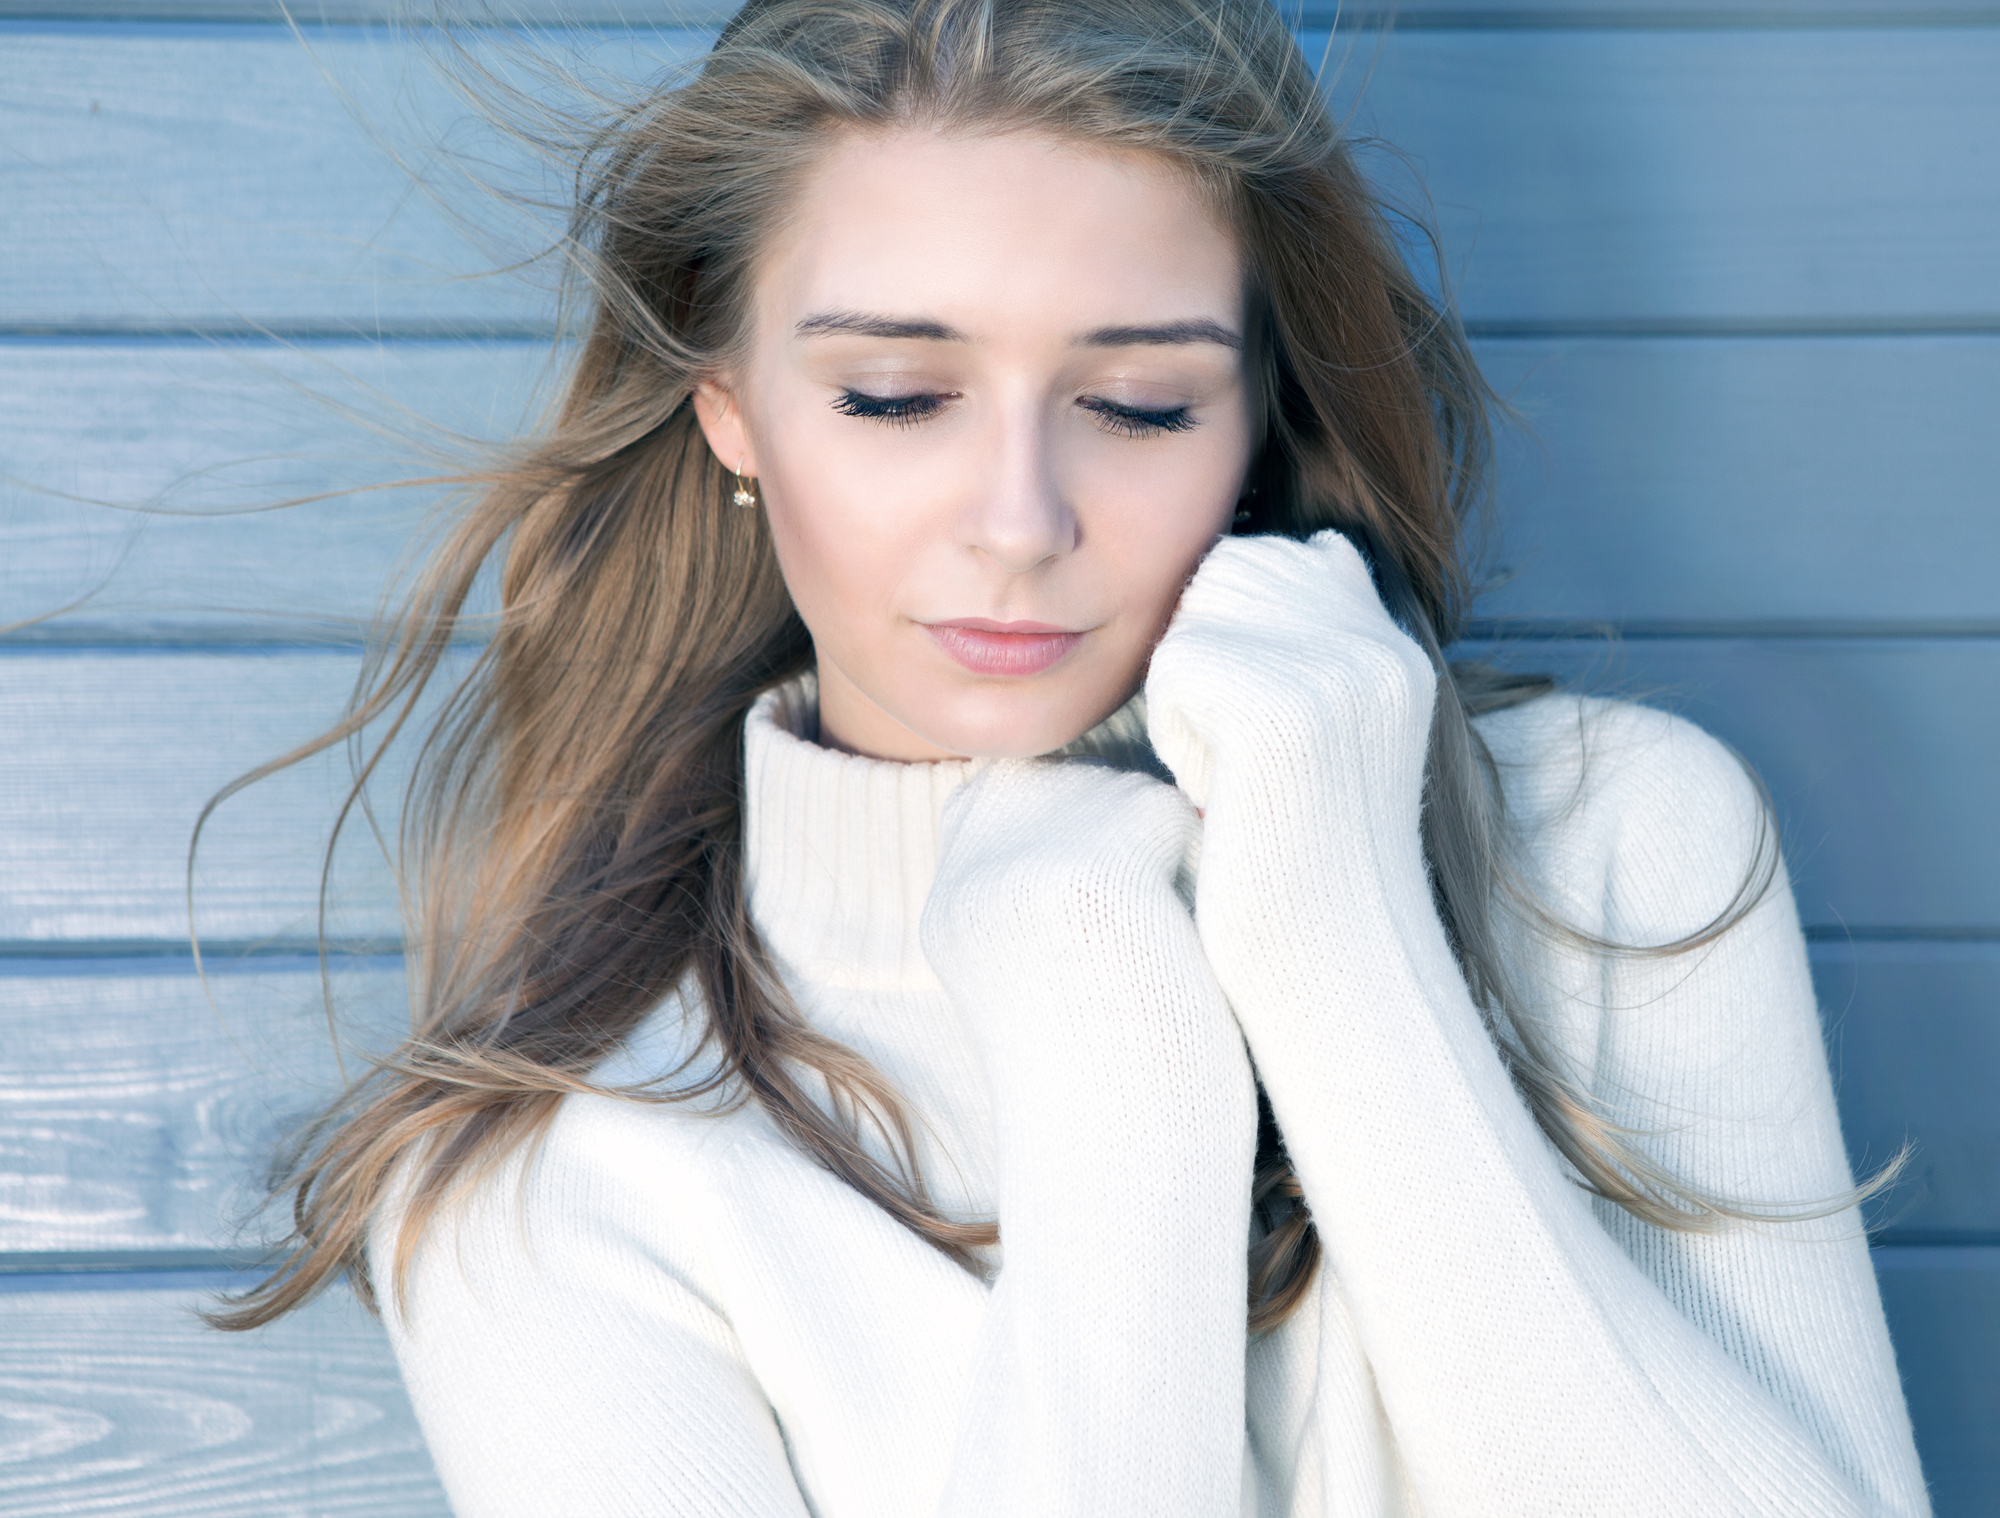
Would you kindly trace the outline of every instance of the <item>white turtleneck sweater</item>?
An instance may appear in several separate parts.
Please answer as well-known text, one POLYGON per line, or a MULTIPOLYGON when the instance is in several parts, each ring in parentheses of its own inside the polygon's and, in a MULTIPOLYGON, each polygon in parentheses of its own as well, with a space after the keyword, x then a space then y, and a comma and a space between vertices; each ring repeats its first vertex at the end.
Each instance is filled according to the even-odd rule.
MULTIPOLYGON (((1227 539, 1205 560, 1151 666, 1143 711, 1152 748, 1180 788, 1148 775, 1136 704, 1076 747, 1114 759, 895 764, 816 747, 809 681, 760 700, 746 725, 746 876, 752 915, 804 1017, 884 1072, 920 1120, 917 1149, 934 1198, 950 1212, 999 1217, 1006 1256, 975 1280, 796 1151, 758 1108, 569 1097, 548 1132, 432 1225, 389 1329, 440 1474, 461 1518, 641 1515, 1246 1518, 1323 1515, 1913 1515, 1929 1511, 1858 1217, 1661 1231, 1583 1193, 1511 1084, 1433 910, 1418 831, 1430 668, 1383 612, 1351 547, 1330 533, 1313 540, 1227 539), (1272 1334, 1245 1340, 1245 1260, 1255 1116, 1253 1064, 1270 1097, 1326 1251, 1306 1304, 1272 1334)), ((1573 1073, 1674 1175, 1728 1199, 1809 1204, 1849 1187, 1797 916, 1783 880, 1719 939, 1679 956, 1606 954, 1518 923, 1507 935, 1513 979, 1573 1073)), ((1482 719, 1530 886, 1572 928, 1630 945, 1676 940, 1728 907, 1754 856, 1763 812, 1738 763, 1689 724, 1635 707, 1554 695, 1482 719)), ((658 1079, 691 1049, 700 1010, 672 998, 598 1074, 606 1086, 658 1079)))

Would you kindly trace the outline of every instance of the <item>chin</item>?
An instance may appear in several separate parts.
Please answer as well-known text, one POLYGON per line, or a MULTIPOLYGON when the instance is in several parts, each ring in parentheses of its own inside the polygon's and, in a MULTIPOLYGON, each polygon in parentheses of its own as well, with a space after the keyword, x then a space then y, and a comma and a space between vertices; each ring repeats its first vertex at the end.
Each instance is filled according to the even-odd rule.
POLYGON ((1137 677, 1129 683, 1109 689, 1037 689, 1032 685, 997 689, 990 685, 954 692, 931 709, 934 720, 908 726, 934 745, 974 758, 1029 758, 1051 753, 1074 741, 1118 709, 1137 688, 1137 677))

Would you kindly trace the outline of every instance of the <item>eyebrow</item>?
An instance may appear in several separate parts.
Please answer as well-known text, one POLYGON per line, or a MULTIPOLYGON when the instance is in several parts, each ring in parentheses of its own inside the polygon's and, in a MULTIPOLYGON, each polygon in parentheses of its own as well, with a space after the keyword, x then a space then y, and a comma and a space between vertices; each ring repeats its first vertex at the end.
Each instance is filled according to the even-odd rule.
POLYGON ((1205 319, 1192 319, 1153 325, 1106 327, 1087 334, 1081 341, 1091 347, 1160 346, 1209 343, 1235 350, 1241 350, 1242 342, 1239 336, 1216 322, 1205 319))
MULTIPOLYGON (((943 323, 930 318, 904 318, 860 312, 840 311, 815 314, 799 321, 793 330, 798 337, 844 334, 892 340, 967 342, 965 335, 943 323)), ((1190 319, 1157 324, 1113 326, 1094 330, 1080 338, 1080 345, 1092 347, 1158 346, 1214 344, 1234 350, 1242 349, 1242 338, 1217 322, 1205 319, 1190 319)))
POLYGON ((900 318, 856 312, 828 312, 807 317, 795 324, 795 335, 801 337, 837 334, 848 334, 890 339, 961 342, 966 340, 964 335, 936 320, 921 318, 900 318))

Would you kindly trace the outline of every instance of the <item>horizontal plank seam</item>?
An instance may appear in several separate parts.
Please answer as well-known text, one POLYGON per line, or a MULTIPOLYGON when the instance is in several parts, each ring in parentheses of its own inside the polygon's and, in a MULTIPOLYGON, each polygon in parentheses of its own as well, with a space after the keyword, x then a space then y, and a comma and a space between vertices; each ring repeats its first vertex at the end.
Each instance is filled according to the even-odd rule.
POLYGON ((2000 926, 1853 925, 1835 924, 1805 924, 1802 931, 1809 943, 1819 945, 1872 944, 1973 944, 2000 943, 2000 926))
MULTIPOLYGON (((75 939, 0 939, 0 962, 46 961, 58 965, 83 960, 161 960, 190 967, 195 954, 189 940, 161 938, 79 938, 75 939)), ((254 961, 261 972, 270 969, 272 960, 320 961, 321 945, 315 938, 285 938, 258 940, 203 940, 201 950, 205 968, 222 970, 246 961, 254 961)), ((338 938, 325 940, 326 957, 341 961, 344 968, 354 959, 398 964, 404 955, 400 941, 389 938, 338 938)))
MULTIPOLYGON (((484 343, 556 342, 562 333, 546 321, 396 319, 377 322, 303 319, 261 322, 229 317, 192 316, 158 321, 118 317, 100 319, 0 320, 0 343, 97 342, 269 343, 279 345, 335 343, 484 343)), ((1663 339, 1817 339, 1838 340, 2000 336, 2000 312, 1943 314, 1933 317, 1885 316, 1881 318, 1562 318, 1550 319, 1472 318, 1463 323, 1467 336, 1482 342, 1663 339)))
POLYGON ((0 1252, 0 1275, 132 1274, 137 1273, 203 1271, 248 1271, 269 1265, 269 1256, 261 1251, 210 1249, 177 1249, 169 1250, 58 1251, 0 1252))
POLYGON ((2000 926, 1853 925, 1837 924, 1806 924, 1802 930, 1809 943, 1834 945, 1850 943, 1882 944, 1887 943, 1926 943, 1947 944, 1970 943, 2000 943, 2000 926))
MULTIPOLYGON (((1591 643, 1685 641, 1823 642, 2000 641, 2000 619, 1796 620, 1733 619, 1604 621, 1520 617, 1475 619, 1452 652, 1477 652, 1466 644, 1591 643)), ((297 626, 260 621, 237 625, 139 626, 53 621, 17 629, 0 636, 0 657, 23 657, 49 651, 123 653, 138 655, 201 652, 275 655, 314 652, 352 656, 366 646, 353 621, 336 625, 310 622, 297 626)), ((485 646, 485 639, 469 635, 454 641, 467 651, 485 646)))
POLYGON ((1530 641, 1534 642, 1719 640, 1816 641, 2000 640, 2000 618, 1920 619, 1635 619, 1621 622, 1578 619, 1548 619, 1525 617, 1472 619, 1462 641, 1530 641))
POLYGON ((1871 1246, 1878 1248, 1992 1248, 2000 1246, 2000 1230, 1954 1229, 1937 1230, 1889 1228, 1869 1233, 1871 1246))
MULTIPOLYGON (((86 961, 120 962, 157 961, 180 970, 192 967, 193 951, 187 940, 158 938, 77 938, 73 939, 0 939, 0 974, 64 973, 63 967, 86 961)), ((1844 924, 1805 924, 1805 938, 1813 944, 1967 944, 2000 943, 2000 925, 1844 924)), ((203 940, 202 955, 205 968, 225 972, 236 966, 253 967, 259 974, 272 970, 274 960, 318 965, 321 945, 310 937, 263 940, 203 940)), ((405 956, 401 943, 391 938, 329 938, 324 952, 342 968, 392 968, 405 956)))
POLYGON ((1298 30, 1322 30, 1339 21, 1347 30, 1393 23, 1393 30, 1408 32, 1488 31, 1710 31, 1934 29, 1944 27, 1976 27, 2000 24, 2000 7, 1966 8, 1937 7, 1908 9, 1816 7, 1792 10, 1750 6, 1677 9, 1666 7, 1619 9, 1498 8, 1478 15, 1455 11, 1423 12, 1311 8, 1295 24, 1298 30))
MULTIPOLYGON (((139 620, 135 623, 71 622, 57 618, 12 629, 0 635, 0 657, 30 655, 40 651, 126 653, 138 655, 192 652, 273 656, 318 653, 353 657, 367 647, 366 618, 310 619, 274 623, 266 617, 245 617, 240 622, 224 625, 193 623, 183 626, 139 620)), ((448 640, 448 646, 466 651, 484 648, 490 639, 469 633, 448 640)))
MULTIPOLYGON (((322 632, 309 628, 294 630, 259 625, 249 629, 195 627, 154 631, 143 628, 128 630, 92 625, 70 627, 57 622, 31 625, 0 636, 0 657, 30 655, 39 651, 167 654, 182 652, 279 655, 318 652, 352 657, 367 647, 364 636, 349 631, 322 632)), ((484 647, 485 639, 458 639, 453 645, 468 648, 484 647)))
POLYGON ((230 318, 197 317, 156 321, 121 318, 101 320, 0 320, 0 344, 98 343, 270 344, 276 346, 334 343, 553 343, 560 329, 545 321, 403 320, 376 322, 324 320, 256 322, 230 318))
MULTIPOLYGON (((269 1267, 269 1257, 260 1254, 222 1250, 0 1253, 0 1291, 63 1290, 174 1289, 193 1284, 239 1287, 243 1278, 269 1267), (169 1279, 190 1276, 217 1278, 200 1283, 169 1279)), ((1990 1250, 2000 1246, 2000 1230, 1895 1231, 1869 1236, 1873 1250, 1990 1250)))
MULTIPOLYGON (((270 1267, 272 1256, 259 1250, 148 1250, 0 1252, 0 1276, 107 1276, 173 1274, 192 1272, 254 1272, 270 1267)), ((2000 1248, 2000 1230, 1958 1230, 1886 1229, 1869 1231, 1871 1246, 1879 1249, 2000 1248)))
POLYGON ((1951 313, 1925 317, 1890 315, 1877 318, 1755 317, 1564 318, 1537 319, 1471 318, 1463 322, 1467 336, 1484 341, 1567 339, 1697 338, 1728 339, 1832 338, 1837 339, 2000 335, 2000 313, 1951 313))
MULTIPOLYGON (((2000 7, 1742 7, 1587 9, 1500 7, 1484 12, 1445 10, 1433 12, 1314 5, 1286 8, 1295 28, 1302 31, 1393 29, 1406 32, 1491 31, 1617 31, 1916 30, 2000 25, 2000 7)), ((0 0, 0 20, 68 24, 107 22, 147 24, 284 26, 288 20, 275 4, 208 0, 0 0)), ((499 17, 483 21, 470 16, 452 22, 459 31, 560 26, 566 31, 631 29, 635 26, 709 32, 726 19, 735 6, 611 2, 550 7, 529 4, 499 7, 499 17)), ((351 0, 322 4, 301 0, 290 8, 301 25, 310 28, 383 26, 404 23, 416 7, 351 0)))
POLYGON ((11 1272, 0 1268, 0 1296, 41 1293, 96 1293, 137 1290, 164 1294, 237 1292, 255 1282, 253 1274, 233 1269, 198 1268, 93 1272, 11 1272))

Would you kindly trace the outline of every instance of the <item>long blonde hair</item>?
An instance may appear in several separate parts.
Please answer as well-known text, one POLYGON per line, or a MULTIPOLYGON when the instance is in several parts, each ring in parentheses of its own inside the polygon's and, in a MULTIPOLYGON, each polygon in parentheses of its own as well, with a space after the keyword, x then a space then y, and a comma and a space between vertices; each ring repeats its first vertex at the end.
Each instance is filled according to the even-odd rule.
MULTIPOLYGON (((1731 1210, 1668 1176, 1564 1073, 1545 1036, 1511 994, 1496 941, 1496 910, 1511 891, 1496 787, 1468 716, 1549 688, 1444 661, 1468 609, 1465 528, 1486 491, 1489 399, 1456 325, 1414 280, 1298 45, 1268 0, 749 0, 691 76, 618 110, 584 146, 567 255, 591 320, 560 411, 549 430, 492 473, 372 649, 347 719, 320 741, 249 776, 384 726, 349 804, 440 680, 482 566, 504 552, 502 608, 488 643, 423 736, 401 837, 415 1034, 295 1140, 274 1184, 292 1196, 295 1229, 278 1270, 212 1316, 230 1329, 269 1322, 345 1274, 372 1301, 363 1252, 372 1213, 406 1161, 410 1182, 393 1256, 399 1286, 421 1233, 448 1197, 536 1134, 648 1011, 682 987, 713 1071, 640 1098, 756 1100, 804 1152, 968 1270, 996 1225, 946 1216, 927 1195, 901 1098, 867 1062, 801 1020, 745 911, 742 726, 755 697, 809 667, 813 649, 785 591, 760 513, 740 511, 693 418, 690 389, 739 351, 758 250, 812 167, 842 131, 924 126, 1035 131, 1157 156, 1192 176, 1235 227, 1252 276, 1250 355, 1266 421, 1244 530, 1302 535, 1337 526, 1368 550, 1391 611, 1424 642, 1441 674, 1423 820, 1438 904, 1465 973, 1534 1116, 1590 1188, 1662 1227, 1706 1227, 1731 1210), (861 1140, 869 1124, 890 1140, 886 1165, 861 1140)), ((1268 1329, 1302 1301, 1319 1259, 1310 1218, 1267 1106, 1260 1135, 1249 1325, 1268 1329)), ((1747 878, 1737 913, 1768 883, 1775 855, 1747 878)))

